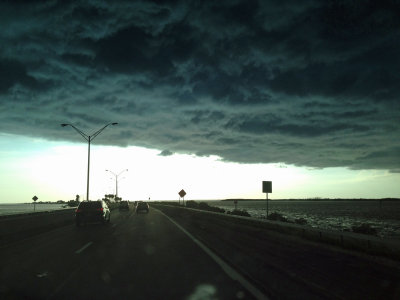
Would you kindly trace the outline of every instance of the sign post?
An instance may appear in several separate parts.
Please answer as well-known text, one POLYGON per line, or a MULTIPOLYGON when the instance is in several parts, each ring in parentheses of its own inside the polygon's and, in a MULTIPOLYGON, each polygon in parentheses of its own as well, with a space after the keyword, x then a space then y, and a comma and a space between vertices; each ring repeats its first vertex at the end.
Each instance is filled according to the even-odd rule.
POLYGON ((183 202, 183 207, 184 205, 184 197, 186 194, 186 193, 183 189, 178 193, 180 197, 179 200, 179 205, 180 203, 180 198, 182 198, 183 202))
POLYGON ((34 202, 34 213, 35 211, 36 206, 35 208, 36 205, 36 201, 38 200, 38 197, 35 195, 32 199, 34 202))
POLYGON ((266 193, 267 207, 267 218, 268 220, 269 209, 268 204, 269 200, 268 197, 268 193, 272 193, 272 181, 263 181, 262 184, 262 189, 263 193, 266 193))

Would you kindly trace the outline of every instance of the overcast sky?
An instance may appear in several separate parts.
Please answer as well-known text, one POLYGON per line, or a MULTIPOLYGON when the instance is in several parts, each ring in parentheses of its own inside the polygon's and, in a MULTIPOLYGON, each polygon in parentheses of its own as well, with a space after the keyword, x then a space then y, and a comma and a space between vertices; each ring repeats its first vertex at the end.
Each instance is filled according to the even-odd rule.
POLYGON ((277 163, 312 168, 341 167, 356 170, 377 169, 400 173, 400 4, 397 0, 363 1, 250 1, 48 1, 35 5, 28 1, 9 1, 0 3, 0 132, 40 138, 50 141, 82 141, 75 131, 61 128, 59 123, 71 123, 89 134, 110 122, 119 122, 112 130, 106 130, 97 140, 98 144, 120 146, 137 146, 160 150, 161 155, 168 156, 174 153, 184 153, 205 156, 215 155, 226 161, 244 163, 277 163))

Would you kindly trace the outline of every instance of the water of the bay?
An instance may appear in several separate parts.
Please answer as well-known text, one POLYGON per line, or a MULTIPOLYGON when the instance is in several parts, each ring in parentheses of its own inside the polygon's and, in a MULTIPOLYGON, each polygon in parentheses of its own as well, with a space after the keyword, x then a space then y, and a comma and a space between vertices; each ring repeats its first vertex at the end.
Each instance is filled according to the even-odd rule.
MULTIPOLYGON (((268 203, 269 213, 276 212, 281 214, 291 221, 302 218, 307 219, 307 226, 325 229, 344 231, 352 231, 352 226, 359 226, 364 223, 368 224, 377 230, 377 235, 382 237, 395 238, 400 239, 400 201, 392 200, 292 200, 270 200, 268 203)), ((267 205, 266 201, 259 201, 243 200, 237 202, 237 209, 245 209, 252 217, 261 218, 266 218, 267 212, 267 205)), ((233 210, 235 206, 233 201, 207 201, 208 205, 216 206, 228 210, 233 210)))
POLYGON ((0 204, 0 216, 9 215, 38 212, 55 210, 64 209, 65 204, 61 204, 53 203, 55 204, 42 203, 38 203, 35 205, 32 203, 9 203, 7 204, 0 204))

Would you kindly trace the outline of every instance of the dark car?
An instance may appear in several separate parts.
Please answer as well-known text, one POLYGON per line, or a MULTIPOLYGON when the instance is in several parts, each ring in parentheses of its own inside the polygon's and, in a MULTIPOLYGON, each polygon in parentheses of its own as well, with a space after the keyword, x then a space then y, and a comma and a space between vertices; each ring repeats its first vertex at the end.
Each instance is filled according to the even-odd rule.
POLYGON ((149 207, 148 203, 144 202, 138 202, 136 208, 136 213, 139 213, 141 211, 145 211, 147 214, 149 211, 149 207))
POLYGON ((83 224, 94 222, 99 222, 105 224, 106 222, 110 222, 110 211, 105 201, 100 200, 98 201, 84 201, 80 203, 75 213, 76 225, 79 226, 83 224))
POLYGON ((129 202, 127 201, 121 201, 119 205, 119 210, 129 210, 129 202))

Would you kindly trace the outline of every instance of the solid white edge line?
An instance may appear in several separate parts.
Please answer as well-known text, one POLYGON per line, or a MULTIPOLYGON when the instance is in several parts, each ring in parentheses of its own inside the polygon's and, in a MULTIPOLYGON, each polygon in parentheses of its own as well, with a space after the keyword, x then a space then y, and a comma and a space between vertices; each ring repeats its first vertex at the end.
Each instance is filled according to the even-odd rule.
POLYGON ((253 295, 257 299, 269 300, 269 298, 265 295, 256 287, 239 273, 224 261, 211 250, 200 241, 193 236, 181 226, 161 211, 157 210, 162 214, 183 232, 194 242, 205 252, 217 263, 230 278, 237 281, 253 295))
POLYGON ((76 251, 74 252, 77 254, 79 254, 87 248, 93 244, 93 242, 88 242, 88 243, 83 246, 83 247, 76 251))

